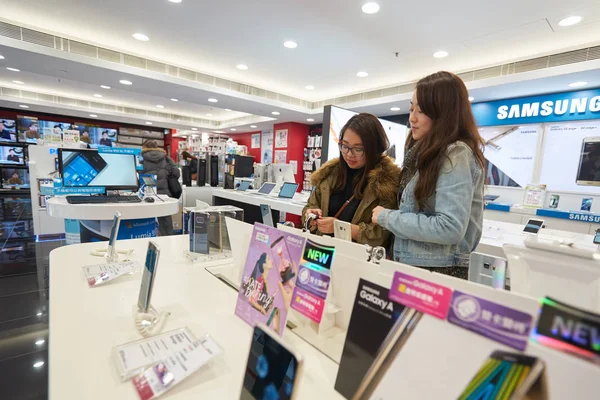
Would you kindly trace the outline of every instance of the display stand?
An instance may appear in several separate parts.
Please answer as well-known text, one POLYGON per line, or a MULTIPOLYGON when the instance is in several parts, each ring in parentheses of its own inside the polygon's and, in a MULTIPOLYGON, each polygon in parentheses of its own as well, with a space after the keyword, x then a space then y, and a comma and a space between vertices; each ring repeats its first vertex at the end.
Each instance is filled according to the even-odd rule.
POLYGON ((167 319, 172 314, 169 312, 164 312, 160 313, 151 305, 148 310, 148 312, 143 312, 136 307, 134 310, 134 320, 137 331, 144 337, 149 337, 160 333, 164 327, 167 319))

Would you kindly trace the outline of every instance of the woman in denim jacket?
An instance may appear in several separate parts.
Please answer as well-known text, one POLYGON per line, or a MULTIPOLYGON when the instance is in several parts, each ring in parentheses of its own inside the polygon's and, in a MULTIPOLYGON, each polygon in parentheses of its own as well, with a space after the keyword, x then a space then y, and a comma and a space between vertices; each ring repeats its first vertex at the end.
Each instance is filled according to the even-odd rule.
POLYGON ((410 112, 411 129, 406 142, 406 148, 399 193, 399 211, 378 207, 373 210, 372 221, 394 234, 393 259, 399 262, 462 278, 467 280, 469 255, 477 246, 481 237, 483 217, 484 166, 483 141, 478 132, 469 101, 467 88, 459 77, 449 72, 437 72, 420 80, 412 97, 410 112))

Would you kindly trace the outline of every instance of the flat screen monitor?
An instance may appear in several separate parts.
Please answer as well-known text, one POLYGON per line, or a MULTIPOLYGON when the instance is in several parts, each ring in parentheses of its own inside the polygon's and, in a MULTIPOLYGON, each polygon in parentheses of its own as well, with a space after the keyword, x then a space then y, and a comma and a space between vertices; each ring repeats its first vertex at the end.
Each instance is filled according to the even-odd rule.
POLYGON ((37 117, 19 115, 17 118, 17 122, 18 138, 19 142, 28 143, 37 143, 37 139, 42 139, 42 131, 39 126, 39 123, 37 117))
POLYGON ((583 139, 576 182, 578 185, 589 186, 600 186, 600 137, 587 137, 583 139))
POLYGON ((0 142, 17 142, 17 133, 16 124, 14 120, 8 119, 0 119, 0 142))
POLYGON ((17 166, 26 166, 25 147, 15 146, 11 144, 4 143, 0 143, 0 165, 17 166))
POLYGON ((248 190, 251 184, 251 182, 249 181, 241 181, 238 186, 237 189, 239 191, 244 191, 248 190))
POLYGON ((275 183, 267 182, 265 183, 264 183, 258 191, 258 193, 263 194, 270 194, 273 189, 274 189, 276 185, 275 183))
POLYGON ((28 169, 20 168, 2 168, 2 188, 30 188, 30 182, 29 173, 28 169))
POLYGON ((273 174, 274 180, 277 185, 281 185, 285 182, 295 182, 294 174, 292 165, 286 164, 273 164, 273 174))
POLYGON ((63 181, 63 186, 70 187, 78 187, 82 186, 93 187, 104 187, 108 190, 137 190, 139 183, 136 170, 135 155, 129 154, 100 153, 94 150, 59 149, 59 171, 63 181))
POLYGON ((80 133, 80 138, 85 137, 89 137, 90 144, 89 144, 91 148, 106 147, 118 147, 116 146, 118 134, 116 129, 105 128, 100 126, 96 126, 82 123, 77 123, 73 127, 73 129, 77 129, 80 133))
POLYGON ((291 199, 294 195, 300 184, 287 182, 282 185, 282 186, 279 193, 279 197, 291 199))

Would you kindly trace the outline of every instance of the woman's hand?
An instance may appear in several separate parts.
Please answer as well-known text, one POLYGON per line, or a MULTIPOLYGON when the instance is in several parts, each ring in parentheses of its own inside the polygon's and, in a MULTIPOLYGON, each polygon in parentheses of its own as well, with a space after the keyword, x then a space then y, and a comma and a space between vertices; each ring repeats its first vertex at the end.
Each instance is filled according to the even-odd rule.
POLYGON ((324 218, 320 218, 316 221, 318 228, 321 233, 330 234, 334 232, 334 220, 336 220, 336 218, 332 217, 326 217, 324 218))
MULTIPOLYGON (((322 216, 322 210, 320 209, 307 209, 305 214, 305 218, 308 219, 308 217, 310 214, 314 214, 318 216, 320 219, 322 216)), ((312 220, 310 226, 311 228, 315 227, 317 224, 315 220, 312 220)))
POLYGON ((378 219, 379 215, 385 208, 381 206, 378 206, 374 208, 372 212, 372 221, 374 224, 378 224, 378 219))

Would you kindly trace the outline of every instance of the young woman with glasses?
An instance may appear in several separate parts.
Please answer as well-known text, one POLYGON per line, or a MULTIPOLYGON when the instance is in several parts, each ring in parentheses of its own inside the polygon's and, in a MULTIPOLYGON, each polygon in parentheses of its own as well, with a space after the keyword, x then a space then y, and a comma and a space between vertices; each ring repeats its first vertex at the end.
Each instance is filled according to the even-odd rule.
POLYGON ((406 149, 399 191, 399 210, 391 210, 384 206, 373 209, 372 222, 391 231, 395 235, 393 253, 394 260, 433 271, 467 279, 469 254, 477 247, 481 236, 483 219, 483 196, 485 176, 483 151, 484 143, 479 133, 473 116, 466 86, 458 76, 448 72, 437 72, 420 80, 412 97, 409 122, 412 126, 406 142, 406 149))
POLYGON ((310 177, 314 189, 303 211, 303 224, 310 213, 320 217, 311 226, 313 233, 333 235, 334 229, 334 219, 352 223, 352 239, 357 242, 374 246, 388 245, 390 236, 389 232, 371 221, 372 212, 375 207, 396 208, 400 170, 385 153, 390 145, 383 127, 377 118, 370 114, 363 113, 352 117, 341 130, 339 139, 340 157, 329 161, 310 177))

